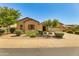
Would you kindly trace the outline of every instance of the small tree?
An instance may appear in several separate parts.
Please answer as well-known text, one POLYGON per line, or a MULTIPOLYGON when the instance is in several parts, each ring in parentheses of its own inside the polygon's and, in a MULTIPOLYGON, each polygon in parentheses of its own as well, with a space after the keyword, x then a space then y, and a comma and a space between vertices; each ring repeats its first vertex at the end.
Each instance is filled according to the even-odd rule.
POLYGON ((17 19, 21 16, 21 12, 20 14, 19 10, 16 10, 12 8, 4 7, 0 7, 0 24, 1 26, 5 26, 7 28, 7 32, 9 32, 10 26, 16 23, 16 19, 17 19))

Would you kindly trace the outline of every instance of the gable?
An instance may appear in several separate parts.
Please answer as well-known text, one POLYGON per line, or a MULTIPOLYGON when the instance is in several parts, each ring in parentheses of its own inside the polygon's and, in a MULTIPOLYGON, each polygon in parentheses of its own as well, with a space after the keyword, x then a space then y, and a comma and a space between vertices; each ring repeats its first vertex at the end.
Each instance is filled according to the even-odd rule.
POLYGON ((33 20, 27 20, 25 21, 24 22, 24 23, 29 24, 41 24, 33 20))
POLYGON ((31 18, 27 17, 22 19, 21 19, 18 21, 24 22, 28 21, 32 21, 35 22, 40 23, 40 22, 31 18))

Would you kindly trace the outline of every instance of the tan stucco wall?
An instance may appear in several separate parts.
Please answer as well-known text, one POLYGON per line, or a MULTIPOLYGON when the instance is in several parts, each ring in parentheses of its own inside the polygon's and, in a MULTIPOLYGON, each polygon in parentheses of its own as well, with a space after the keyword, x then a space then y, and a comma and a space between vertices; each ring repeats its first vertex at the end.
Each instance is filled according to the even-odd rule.
POLYGON ((11 27, 15 27, 16 29, 17 25, 18 24, 14 24, 14 25, 9 26, 11 27))
MULTIPOLYGON (((28 24, 34 24, 35 26, 35 30, 43 30, 43 28, 42 24, 39 23, 33 20, 28 20, 24 21, 20 21, 23 25, 23 30, 28 31, 29 31, 28 26, 28 24)), ((20 29, 20 24, 17 24, 17 28, 20 29)))

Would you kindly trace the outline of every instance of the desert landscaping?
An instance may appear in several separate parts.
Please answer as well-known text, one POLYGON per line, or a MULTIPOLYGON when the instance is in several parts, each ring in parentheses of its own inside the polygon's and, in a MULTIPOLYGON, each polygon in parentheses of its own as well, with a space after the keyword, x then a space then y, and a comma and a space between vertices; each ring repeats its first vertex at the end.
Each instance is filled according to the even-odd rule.
POLYGON ((19 19, 21 15, 21 13, 19 11, 12 8, 4 7, 0 7, 0 12, 1 10, 0 15, 0 48, 46 48, 61 47, 79 47, 79 25, 77 24, 65 24, 61 22, 57 19, 49 19, 45 20, 42 22, 40 22, 34 19, 29 17, 24 17, 26 18, 19 19))
POLYGON ((6 3, 0 3, 0 56, 4 56, 2 55, 9 56, 74 56, 72 55, 76 56, 78 55, 79 57, 79 4, 73 3, 54 3, 56 4, 50 3, 10 3, 12 4, 6 3))
POLYGON ((55 37, 46 38, 42 37, 44 38, 40 37, 33 38, 25 37, 23 35, 19 37, 10 37, 14 35, 12 34, 5 35, 0 37, 0 48, 48 48, 61 47, 79 47, 79 35, 71 34, 65 33, 64 37, 62 38, 53 38, 55 37))

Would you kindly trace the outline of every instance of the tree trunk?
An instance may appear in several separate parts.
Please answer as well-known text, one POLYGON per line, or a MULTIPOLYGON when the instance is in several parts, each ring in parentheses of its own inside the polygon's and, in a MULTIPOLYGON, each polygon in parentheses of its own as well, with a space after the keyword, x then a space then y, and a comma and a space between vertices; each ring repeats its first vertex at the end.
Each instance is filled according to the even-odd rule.
POLYGON ((7 26, 7 34, 11 33, 10 32, 10 26, 7 26))

